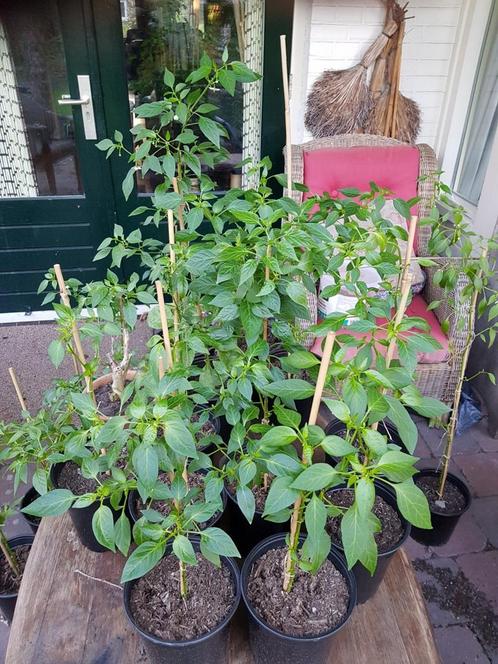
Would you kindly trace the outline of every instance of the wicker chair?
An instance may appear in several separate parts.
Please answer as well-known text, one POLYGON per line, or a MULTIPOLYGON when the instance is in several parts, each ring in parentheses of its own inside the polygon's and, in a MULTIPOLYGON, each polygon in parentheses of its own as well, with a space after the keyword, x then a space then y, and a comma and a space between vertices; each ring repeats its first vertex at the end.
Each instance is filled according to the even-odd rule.
MULTIPOLYGON (((446 361, 438 363, 418 363, 416 373, 416 384, 424 395, 440 399, 451 407, 455 390, 463 359, 462 351, 467 337, 467 330, 461 319, 468 320, 468 302, 459 296, 466 282, 463 276, 459 281, 453 294, 448 297, 434 282, 433 276, 438 267, 424 268, 427 275, 426 285, 422 295, 427 304, 438 299, 442 303, 433 311, 440 323, 448 319, 450 324, 448 333, 449 345, 449 356, 446 361), (448 305, 448 298, 457 305, 457 309, 448 305)), ((357 135, 341 135, 313 140, 305 144, 292 146, 292 178, 294 182, 306 183, 305 170, 305 154, 313 151, 341 149, 357 147, 368 148, 383 148, 387 146, 403 146, 418 150, 418 179, 413 185, 419 196, 418 213, 419 217, 427 216, 433 204, 435 178, 438 167, 434 152, 430 146, 424 144, 409 146, 394 139, 378 136, 359 134, 357 135)), ((423 226, 418 229, 416 242, 418 256, 426 256, 430 230, 423 226)), ((303 323, 308 326, 317 320, 317 297, 311 294, 309 301, 311 322, 303 323)), ((292 190, 291 195, 296 201, 301 202, 303 194, 292 190)), ((432 258, 442 266, 448 259, 441 258, 432 258)), ((343 186, 358 187, 356 182, 349 182, 343 186)), ((379 160, 379 173, 382 173, 382 162, 379 160)), ((382 181, 377 180, 378 184, 383 185, 382 181)), ((393 189, 394 194, 401 194, 393 189)))

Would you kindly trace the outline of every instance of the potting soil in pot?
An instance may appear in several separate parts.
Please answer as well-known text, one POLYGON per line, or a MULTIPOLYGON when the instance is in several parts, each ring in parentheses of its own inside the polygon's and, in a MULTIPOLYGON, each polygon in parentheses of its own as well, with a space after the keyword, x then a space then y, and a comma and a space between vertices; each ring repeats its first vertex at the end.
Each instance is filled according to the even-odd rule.
POLYGON ((179 563, 177 558, 171 555, 164 557, 155 568, 135 583, 131 592, 130 607, 137 624, 146 632, 167 641, 184 641, 197 638, 215 628, 227 615, 234 602, 235 591, 229 570, 223 564, 219 569, 197 553, 198 564, 194 566, 186 565, 187 595, 185 600, 181 598, 179 590, 179 563))
POLYGON ((88 493, 93 493, 97 487, 97 483, 95 479, 91 478, 86 478, 82 475, 80 467, 74 461, 68 461, 63 466, 57 478, 57 488, 70 490, 75 495, 82 495, 88 493))
POLYGON ((440 501, 438 490, 439 490, 440 476, 424 476, 414 479, 415 483, 424 493, 429 503, 431 509, 441 513, 457 514, 464 511, 467 504, 465 497, 457 486, 450 481, 449 477, 446 482, 442 500, 444 504, 440 501))
POLYGON ((30 545, 22 545, 14 548, 14 552, 19 567, 20 577, 15 576, 3 553, 0 553, 0 594, 12 594, 18 592, 27 560, 29 555, 30 545))
MULTIPOLYGON (((135 508, 138 513, 142 510, 148 507, 157 511, 165 517, 168 516, 171 510, 171 501, 167 500, 153 500, 150 505, 145 505, 138 497, 135 504, 135 508)), ((204 481, 205 477, 201 472, 189 474, 188 479, 189 489, 198 488, 201 490, 198 495, 194 498, 192 502, 196 502, 196 498, 200 500, 204 497, 202 495, 204 488, 204 481)), ((201 529, 208 527, 220 512, 216 512, 208 521, 198 524, 201 529)), ((169 485, 170 481, 166 472, 160 471, 158 479, 168 485, 169 485)))
MULTIPOLYGON (((99 412, 107 417, 112 417, 118 414, 121 408, 121 400, 113 393, 111 383, 107 383, 98 387, 94 391, 95 399, 99 412)), ((123 405, 123 410, 131 402, 131 398, 127 403, 123 405)))
POLYGON ((254 564, 248 580, 247 595, 256 612, 272 628, 289 635, 299 637, 315 637, 332 629, 342 621, 348 610, 349 592, 346 579, 328 558, 316 574, 307 573, 297 567, 292 589, 289 593, 283 590, 283 573, 286 548, 276 548, 266 551, 254 564))
MULTIPOLYGON (((379 553, 383 553, 397 544, 403 536, 403 525, 397 511, 382 498, 376 495, 372 513, 379 519, 381 526, 380 531, 374 534, 379 553)), ((351 506, 354 500, 354 492, 350 489, 340 489, 329 493, 327 497, 333 504, 342 507, 347 508, 351 506)), ((334 542, 341 543, 340 527, 341 521, 341 516, 328 518, 326 528, 334 542)))

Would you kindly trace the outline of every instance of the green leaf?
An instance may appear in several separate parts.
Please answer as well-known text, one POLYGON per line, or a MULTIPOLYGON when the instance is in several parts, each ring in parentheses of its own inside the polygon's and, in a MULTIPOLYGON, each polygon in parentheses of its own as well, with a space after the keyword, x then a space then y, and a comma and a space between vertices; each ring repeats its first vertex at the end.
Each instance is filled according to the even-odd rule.
POLYGON ((363 434, 364 440, 367 446, 376 456, 380 456, 387 451, 387 444, 386 437, 377 431, 372 429, 366 429, 363 434))
POLYGON ((110 148, 114 147, 114 142, 107 138, 102 140, 95 144, 96 148, 102 151, 106 151, 110 148))
POLYGON ((351 413, 348 407, 344 402, 325 398, 323 401, 332 413, 336 418, 343 422, 347 422, 350 418, 351 413))
POLYGON ((129 170, 122 183, 122 190, 125 200, 129 200, 128 199, 134 187, 134 178, 135 168, 133 165, 129 170))
POLYGON ((266 464, 269 472, 278 477, 284 475, 289 475, 294 477, 302 471, 303 467, 299 461, 286 454, 279 453, 271 455, 266 464))
POLYGON ((377 562, 377 546, 374 538, 373 525, 370 519, 361 516, 355 504, 353 504, 346 512, 342 518, 341 523, 341 538, 349 569, 353 567, 358 560, 373 574, 376 568, 377 562))
POLYGON ((164 437, 167 443, 177 455, 193 458, 197 458, 197 452, 194 438, 191 432, 182 421, 176 418, 166 417, 163 423, 164 437))
POLYGON ((307 491, 316 491, 330 486, 338 477, 337 471, 330 465, 325 463, 315 463, 303 471, 292 483, 292 488, 307 491))
POLYGON ((78 412, 86 418, 92 418, 96 413, 96 407, 93 401, 90 396, 86 393, 71 393, 70 397, 73 404, 78 412))
POLYGON ((101 504, 92 517, 92 528, 96 539, 101 545, 115 552, 114 531, 114 522, 112 512, 108 506, 101 504))
POLYGON ((286 408, 279 404, 275 404, 273 411, 280 425, 287 426, 296 429, 300 426, 301 420, 301 415, 297 412, 286 408))
POLYGON ((183 201, 180 195, 174 192, 166 192, 155 189, 157 190, 154 192, 153 201, 155 206, 161 209, 174 209, 183 201))
POLYGON ((76 497, 68 489, 54 489, 38 498, 21 510, 24 513, 42 517, 47 516, 57 516, 63 513, 69 509, 76 497))
POLYGON ((301 306, 307 307, 307 291, 303 284, 297 281, 291 281, 287 286, 286 291, 288 296, 295 302, 301 306))
POLYGON ((35 471, 32 479, 33 487, 41 496, 47 493, 48 487, 48 472, 41 468, 37 468, 35 471))
POLYGON ((304 399, 314 395, 315 388, 309 383, 301 379, 285 379, 287 380, 276 381, 265 386, 264 391, 284 399, 304 399))
POLYGON ((211 527, 205 529, 201 534, 201 538, 203 541, 206 548, 212 552, 222 556, 235 557, 240 557, 240 554, 235 544, 229 535, 219 528, 215 527, 211 527))
POLYGON ((173 89, 175 82, 175 77, 173 73, 166 68, 165 69, 163 77, 164 84, 171 89, 173 89))
POLYGON ((405 402, 419 414, 428 418, 438 418, 445 414, 449 411, 449 407, 437 399, 431 397, 423 396, 418 403, 411 404, 407 402, 405 402))
POLYGON ((131 541, 131 532, 129 520, 123 512, 117 520, 114 527, 114 541, 119 551, 125 556, 127 557, 131 541))
POLYGON ((308 534, 312 537, 318 537, 323 531, 325 527, 327 519, 327 509, 321 500, 314 494, 306 507, 305 514, 305 523, 308 534))
POLYGON ((256 465, 251 459, 247 458, 243 459, 238 468, 238 473, 241 485, 246 485, 250 483, 256 475, 257 469, 256 465))
POLYGON ((240 509, 249 523, 251 523, 254 517, 255 511, 255 498, 253 493, 249 487, 245 486, 238 486, 236 493, 236 497, 237 503, 240 509))
POLYGON ((142 443, 134 450, 132 458, 133 466, 140 480, 147 491, 151 492, 155 485, 158 476, 159 466, 158 456, 155 447, 149 444, 142 443))
POLYGON ((299 350, 291 353, 285 358, 286 364, 296 369, 306 369, 320 364, 320 360, 317 356, 310 352, 305 350, 299 350))
POLYGON ((278 477, 273 480, 265 503, 265 508, 263 516, 272 514, 280 511, 295 502, 300 493, 297 490, 291 487, 293 481, 292 477, 282 476, 284 477, 278 477))
POLYGON ((199 117, 199 128, 206 138, 218 148, 220 148, 220 136, 224 135, 225 132, 219 124, 211 119, 203 116, 199 117))
POLYGON ((297 436, 296 432, 288 426, 275 426, 268 430, 261 438, 259 442, 259 446, 266 448, 273 448, 286 446, 296 440, 297 436))
POLYGON ((174 157, 170 154, 165 154, 162 160, 162 167, 164 172, 171 181, 175 175, 176 169, 176 163, 174 157))
POLYGON ((416 458, 396 450, 389 450, 380 458, 377 464, 376 469, 380 470, 389 480, 396 482, 402 482, 412 477, 415 473, 414 463, 416 462, 416 458))
POLYGON ((232 96, 234 96, 236 82, 236 78, 233 72, 229 70, 220 69, 218 73, 220 83, 227 92, 232 96))
POLYGON ((375 499, 375 487, 373 481, 365 478, 360 478, 355 487, 355 500, 359 516, 366 518, 371 511, 373 507, 375 499))
POLYGON ((427 500, 424 494, 414 483, 411 479, 404 482, 393 485, 396 493, 398 507, 402 515, 411 523, 417 527, 427 529, 432 527, 431 523, 430 512, 427 500))
POLYGON ((197 565, 197 560, 196 555, 192 544, 186 536, 182 535, 177 535, 174 540, 172 548, 174 553, 178 559, 187 564, 192 565, 197 565))
POLYGON ((324 438, 320 444, 320 445, 325 452, 331 456, 336 457, 344 456, 357 453, 358 449, 345 439, 335 435, 329 435, 324 438))
POLYGON ((397 399, 390 396, 385 396, 386 399, 389 405, 388 417, 396 427, 401 439, 409 452, 412 453, 415 449, 418 439, 418 433, 417 428, 406 409, 397 399))
POLYGON ((164 554, 166 545, 164 541, 146 541, 139 545, 132 553, 126 563, 121 578, 121 582, 124 583, 143 576, 148 572, 160 561, 164 554))
POLYGON ((65 352, 65 346, 60 340, 56 339, 49 344, 48 350, 48 354, 51 361, 54 366, 58 368, 62 362, 64 358, 65 352))

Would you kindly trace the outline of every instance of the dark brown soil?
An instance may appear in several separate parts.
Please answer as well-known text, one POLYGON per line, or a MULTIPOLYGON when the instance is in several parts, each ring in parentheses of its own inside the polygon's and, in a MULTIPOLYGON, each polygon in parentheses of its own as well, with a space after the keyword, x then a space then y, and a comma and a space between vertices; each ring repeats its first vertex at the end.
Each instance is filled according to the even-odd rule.
POLYGON ((443 502, 437 502, 440 500, 438 492, 440 480, 438 476, 422 476, 414 480, 416 485, 423 491, 427 498, 431 509, 441 513, 447 512, 451 514, 457 514, 464 511, 466 504, 465 496, 461 492, 457 486, 448 479, 445 485, 445 489, 443 493, 443 502))
MULTIPOLYGON (((382 553, 388 550, 399 542, 403 535, 403 524, 396 510, 383 499, 379 496, 376 496, 373 509, 374 515, 380 520, 381 526, 381 530, 374 535, 375 540, 378 548, 378 552, 382 553)), ((327 495, 328 499, 335 505, 346 508, 350 507, 354 500, 354 492, 350 489, 341 489, 334 491, 330 491, 327 495)), ((333 541, 340 543, 341 541, 340 530, 341 516, 329 518, 327 524, 327 529, 333 541)))
POLYGON ((97 483, 93 478, 87 479, 81 473, 80 467, 74 461, 69 461, 64 464, 57 479, 57 488, 64 489, 69 489, 75 495, 82 495, 88 493, 93 493, 97 487, 97 483))
MULTIPOLYGON (((255 498, 256 512, 263 513, 267 496, 272 482, 273 476, 269 474, 269 476, 266 490, 263 485, 259 486, 254 486, 250 488, 255 498)), ((236 483, 234 482, 227 485, 227 488, 231 496, 235 497, 236 489, 236 483)))
MULTIPOLYGON (((202 438, 212 435, 216 434, 216 428, 212 420, 208 419, 201 427, 196 433, 196 438, 197 442, 202 442, 202 438)), ((199 420, 201 413, 197 412, 194 412, 190 420, 195 423, 199 420)))
POLYGON ((23 545, 15 548, 14 551, 19 568, 20 574, 19 579, 15 576, 3 553, 0 553, 0 594, 9 594, 17 592, 19 589, 26 563, 28 558, 31 545, 23 545))
POLYGON ((165 556, 153 570, 137 581, 131 592, 130 604, 132 613, 139 626, 145 631, 166 641, 183 641, 200 637, 216 627, 227 615, 234 601, 235 593, 229 569, 224 566, 218 568, 197 554, 198 565, 194 566, 188 565, 186 569, 188 598, 182 600, 179 590, 179 561, 173 556, 165 556))
POLYGON ((108 417, 112 417, 118 414, 121 407, 121 400, 115 396, 112 391, 111 382, 95 389, 95 398, 98 409, 100 413, 108 417))
POLYGON ((349 597, 347 581, 328 558, 315 576, 297 567, 293 586, 290 592, 283 591, 283 570, 286 548, 269 549, 254 563, 248 581, 247 595, 257 613, 269 626, 288 635, 304 637, 318 636, 340 624, 347 612, 349 597))
MULTIPOLYGON (((168 516, 171 510, 171 505, 170 501, 160 500, 154 500, 148 505, 144 505, 140 498, 136 499, 135 506, 138 516, 142 510, 148 507, 157 511, 165 517, 168 516)), ((204 475, 201 473, 193 473, 189 475, 189 487, 192 488, 196 487, 202 490, 197 494, 196 498, 200 500, 203 498, 204 480, 204 475)), ((213 523, 213 521, 217 519, 219 512, 212 516, 208 521, 198 524, 200 529, 204 529, 213 523)), ((169 478, 166 472, 159 472, 159 480, 169 485, 169 478)))

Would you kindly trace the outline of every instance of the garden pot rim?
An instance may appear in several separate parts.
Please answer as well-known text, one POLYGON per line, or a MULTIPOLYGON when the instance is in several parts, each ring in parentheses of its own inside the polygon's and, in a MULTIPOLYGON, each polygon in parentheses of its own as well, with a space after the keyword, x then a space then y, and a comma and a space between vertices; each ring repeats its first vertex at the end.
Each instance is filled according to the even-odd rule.
MULTIPOLYGON (((382 484, 377 480, 373 481, 377 490, 379 488, 391 497, 394 501, 394 505, 391 505, 396 511, 403 525, 403 534, 396 544, 392 545, 386 550, 382 552, 377 552, 377 557, 380 558, 388 557, 395 553, 406 541, 410 535, 411 531, 411 524, 401 513, 397 505, 396 498, 393 492, 389 487, 382 484)), ((347 488, 345 485, 338 485, 329 490, 331 492, 347 488)), ((342 544, 334 541, 333 545, 337 547, 343 554, 344 550, 342 544)))
MULTIPOLYGON (((34 542, 34 535, 27 534, 25 535, 18 535, 7 540, 9 546, 13 549, 19 546, 22 546, 28 544, 32 546, 34 542)), ((0 590, 0 599, 9 599, 14 598, 18 596, 19 591, 7 593, 2 593, 0 590)))
MULTIPOLYGON (((332 543, 328 557, 339 570, 343 576, 348 586, 349 596, 347 611, 342 621, 332 628, 316 636, 293 636, 280 631, 272 627, 260 616, 256 613, 246 593, 246 584, 245 579, 249 579, 250 568, 255 560, 260 557, 259 552, 269 544, 276 543, 274 547, 269 546, 265 549, 280 548, 286 546, 287 533, 279 533, 270 536, 260 541, 249 553, 244 561, 241 571, 241 594, 246 608, 252 618, 274 636, 291 642, 302 644, 318 642, 335 634, 347 624, 357 603, 357 589, 356 580, 351 570, 347 569, 347 563, 341 551, 332 543)), ((305 541, 305 535, 300 535, 299 540, 300 545, 305 541)))
MULTIPOLYGON (((448 470, 447 477, 447 481, 449 481, 459 489, 460 489, 466 501, 466 505, 462 510, 455 512, 441 511, 429 504, 430 513, 436 515, 439 517, 450 517, 448 518, 460 517, 470 508, 472 501, 472 496, 470 490, 464 481, 448 470)), ((413 479, 415 480, 417 477, 423 475, 436 476, 436 477, 441 475, 441 471, 437 469, 425 467, 426 468, 419 469, 413 479)))
MULTIPOLYGON (((138 625, 132 613, 130 605, 130 597, 133 586, 137 583, 139 579, 135 579, 125 582, 123 586, 123 601, 125 610, 128 620, 134 629, 146 640, 158 646, 164 647, 183 648, 188 648, 201 644, 223 630, 229 623, 232 619, 239 606, 241 597, 241 586, 239 569, 236 562, 230 557, 224 556, 220 556, 221 562, 229 568, 234 586, 235 594, 232 605, 227 614, 220 623, 206 633, 199 636, 193 639, 184 641, 168 641, 147 632, 138 625)), ((188 537, 192 542, 195 549, 198 549, 200 542, 199 536, 188 537)), ((163 557, 171 554, 173 544, 169 544, 167 547, 163 557)))
MULTIPOLYGON (((40 495, 33 485, 23 494, 21 501, 19 505, 21 510, 39 497, 40 495), (28 496, 32 493, 33 498, 29 501, 28 496)), ((41 521, 42 517, 37 517, 33 515, 28 514, 21 511, 23 517, 29 524, 39 525, 41 521)))

